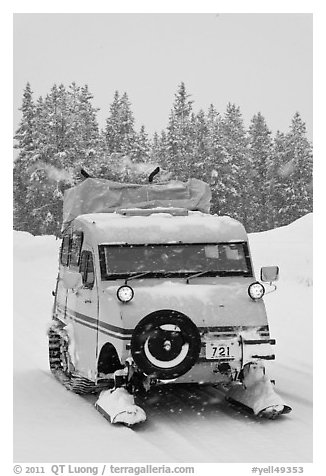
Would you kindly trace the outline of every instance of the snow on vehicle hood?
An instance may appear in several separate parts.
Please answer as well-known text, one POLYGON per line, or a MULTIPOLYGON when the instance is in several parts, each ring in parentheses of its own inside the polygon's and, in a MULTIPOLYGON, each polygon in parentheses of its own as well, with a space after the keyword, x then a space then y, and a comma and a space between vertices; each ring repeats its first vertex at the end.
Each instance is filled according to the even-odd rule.
POLYGON ((142 318, 151 313, 163 309, 169 309, 181 312, 188 316, 199 327, 234 326, 240 326, 263 325, 267 324, 265 308, 263 300, 253 301, 248 294, 249 283, 254 282, 254 278, 233 278, 208 278, 211 282, 198 284, 198 279, 190 280, 188 285, 185 280, 167 281, 157 284, 156 280, 145 279, 127 282, 134 289, 134 298, 128 304, 119 303, 116 294, 119 285, 113 284, 105 288, 106 297, 120 307, 120 312, 125 329, 133 329, 142 318))

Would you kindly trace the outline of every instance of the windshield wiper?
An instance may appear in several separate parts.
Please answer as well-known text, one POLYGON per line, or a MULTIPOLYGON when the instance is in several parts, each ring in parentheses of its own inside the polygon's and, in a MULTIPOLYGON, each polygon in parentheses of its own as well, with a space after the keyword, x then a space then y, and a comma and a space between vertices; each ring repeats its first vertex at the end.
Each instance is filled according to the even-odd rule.
POLYGON ((142 277, 146 275, 154 273, 151 271, 146 271, 148 272, 144 272, 137 275, 137 274, 133 276, 130 276, 125 279, 125 285, 126 285, 128 281, 132 279, 136 279, 142 277))
POLYGON ((189 279, 191 279, 199 276, 203 276, 208 273, 214 273, 214 277, 219 276, 219 277, 232 276, 251 276, 251 275, 248 271, 240 270, 235 271, 217 270, 205 270, 207 271, 200 272, 190 276, 188 276, 186 280, 187 284, 189 283, 189 279))
POLYGON ((201 276, 203 276, 208 273, 213 272, 215 271, 212 270, 205 270, 207 271, 203 271, 187 277, 186 282, 188 284, 189 284, 189 280, 196 277, 201 276))

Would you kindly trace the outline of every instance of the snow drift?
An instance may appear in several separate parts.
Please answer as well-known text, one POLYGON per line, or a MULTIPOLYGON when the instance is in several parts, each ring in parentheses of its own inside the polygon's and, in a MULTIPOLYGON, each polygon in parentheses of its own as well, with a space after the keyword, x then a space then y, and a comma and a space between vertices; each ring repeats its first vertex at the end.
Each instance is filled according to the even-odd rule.
POLYGON ((254 233, 250 235, 250 242, 253 252, 254 263, 257 271, 263 265, 278 264, 280 268, 280 277, 281 281, 292 281, 311 286, 313 282, 312 247, 313 214, 310 213, 288 225, 261 233, 254 233))

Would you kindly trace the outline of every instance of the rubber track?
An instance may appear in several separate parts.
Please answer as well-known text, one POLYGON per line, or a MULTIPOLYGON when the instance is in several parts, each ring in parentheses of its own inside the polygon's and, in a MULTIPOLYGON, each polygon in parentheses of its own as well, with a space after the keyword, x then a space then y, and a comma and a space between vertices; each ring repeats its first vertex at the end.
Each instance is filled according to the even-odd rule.
POLYGON ((78 394, 85 394, 96 393, 103 390, 103 385, 97 385, 92 381, 80 375, 76 372, 69 371, 65 369, 63 358, 64 353, 68 356, 68 348, 69 338, 67 333, 63 328, 56 324, 48 330, 49 344, 49 364, 51 372, 56 378, 65 388, 78 394))

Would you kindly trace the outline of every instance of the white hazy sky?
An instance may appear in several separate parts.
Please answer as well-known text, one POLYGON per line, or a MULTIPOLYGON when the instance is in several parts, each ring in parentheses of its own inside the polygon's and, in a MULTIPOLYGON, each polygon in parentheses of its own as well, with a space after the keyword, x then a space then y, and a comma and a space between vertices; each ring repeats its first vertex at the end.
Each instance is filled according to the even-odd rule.
POLYGON ((33 14, 14 14, 14 128, 18 125, 23 90, 28 80, 31 84, 35 98, 48 92, 54 83, 67 85, 74 81, 80 85, 87 84, 94 96, 93 104, 100 108, 98 119, 103 128, 115 90, 128 92, 138 128, 143 124, 150 134, 166 127, 170 110, 178 84, 183 80, 194 101, 194 110, 207 109, 210 103, 214 104, 219 112, 224 112, 228 102, 233 102, 240 106, 247 126, 255 113, 262 112, 274 134, 276 130, 287 131, 294 113, 299 111, 307 125, 308 135, 312 139, 312 14, 249 14, 136 14, 33 14))

